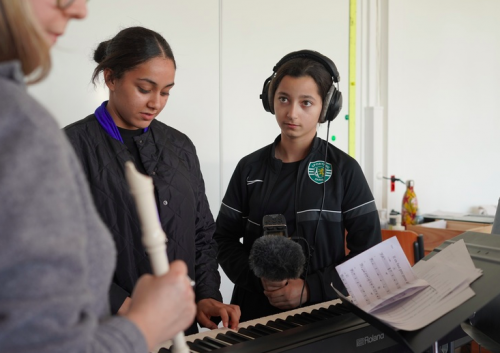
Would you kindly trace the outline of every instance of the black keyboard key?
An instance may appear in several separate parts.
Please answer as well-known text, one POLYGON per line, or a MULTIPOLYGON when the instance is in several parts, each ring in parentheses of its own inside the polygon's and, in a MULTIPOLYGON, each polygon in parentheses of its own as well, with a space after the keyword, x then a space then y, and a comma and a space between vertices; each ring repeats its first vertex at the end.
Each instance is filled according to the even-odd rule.
POLYGON ((269 327, 265 325, 259 323, 254 326, 258 329, 260 329, 269 332, 269 334, 271 334, 275 333, 280 332, 280 331, 271 327, 269 327))
POLYGON ((340 308, 339 309, 336 305, 332 305, 328 307, 327 310, 335 314, 340 315, 342 315, 346 312, 340 308))
POLYGON ((300 326, 301 325, 288 321, 284 320, 280 318, 279 318, 274 321, 285 326, 292 328, 300 326))
POLYGON ((207 337, 209 336, 205 337, 204 336, 203 340, 221 348, 228 346, 228 344, 224 342, 219 341, 211 337, 207 337))
POLYGON ((299 317, 292 316, 288 316, 286 319, 286 321, 287 321, 297 324, 301 326, 307 325, 309 323, 303 319, 299 317))
POLYGON ((350 313, 351 312, 350 309, 349 309, 342 303, 338 304, 335 305, 335 306, 338 310, 344 314, 346 313, 350 313))
POLYGON ((267 330, 262 330, 253 326, 248 326, 247 329, 248 330, 252 332, 254 332, 261 335, 262 336, 266 336, 270 334, 267 330))
POLYGON ((338 314, 336 314, 330 311, 325 308, 319 308, 318 310, 320 313, 326 315, 324 316, 336 317, 340 315, 338 314))
POLYGON ((238 341, 233 338, 229 337, 225 334, 219 333, 216 337, 217 339, 231 344, 236 344, 240 342, 238 341))
POLYGON ((319 319, 327 319, 333 316, 329 315, 327 315, 323 313, 316 309, 313 309, 310 314, 318 318, 319 319))
POLYGON ((186 342, 191 351, 202 353, 206 352, 210 352, 210 350, 200 346, 192 342, 188 342, 190 341, 186 342))
POLYGON ((301 320, 305 323, 303 324, 306 325, 310 323, 315 322, 311 320, 300 314, 296 314, 292 316, 295 318, 301 320))
POLYGON ((297 314, 299 315, 306 320, 310 321, 312 323, 322 320, 323 319, 319 319, 308 313, 300 313, 302 314, 297 314))
POLYGON ((204 341, 200 339, 196 339, 193 343, 197 344, 199 346, 209 350, 210 351, 216 350, 221 348, 213 344, 206 341, 204 341))
POLYGON ((277 329, 281 331, 282 331, 292 328, 284 325, 275 321, 268 321, 266 325, 267 326, 277 329))
POLYGON ((240 341, 238 342, 243 342, 248 341, 253 339, 249 338, 248 337, 232 331, 227 331, 225 334, 230 337, 234 339, 240 341))
POLYGON ((252 331, 247 328, 242 328, 237 331, 242 334, 255 339, 261 337, 266 335, 256 332, 252 331))

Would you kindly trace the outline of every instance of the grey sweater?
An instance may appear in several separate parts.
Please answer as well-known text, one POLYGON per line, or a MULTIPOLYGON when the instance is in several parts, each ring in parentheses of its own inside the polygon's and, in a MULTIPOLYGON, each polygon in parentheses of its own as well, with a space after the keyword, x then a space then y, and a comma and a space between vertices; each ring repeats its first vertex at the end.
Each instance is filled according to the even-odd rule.
POLYGON ((52 352, 147 352, 146 342, 137 327, 125 318, 109 316, 108 291, 113 273, 116 254, 111 237, 95 210, 79 163, 71 147, 55 121, 45 109, 27 94, 19 62, 0 62, 0 352, 52 352))

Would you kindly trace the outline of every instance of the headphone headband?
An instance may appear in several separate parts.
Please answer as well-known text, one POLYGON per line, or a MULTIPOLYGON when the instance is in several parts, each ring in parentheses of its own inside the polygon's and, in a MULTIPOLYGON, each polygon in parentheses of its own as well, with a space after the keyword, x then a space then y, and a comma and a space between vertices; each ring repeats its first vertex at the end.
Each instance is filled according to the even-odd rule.
POLYGON ((300 58, 307 58, 318 62, 322 64, 326 68, 333 78, 333 82, 338 83, 340 80, 340 76, 336 67, 332 60, 318 52, 310 50, 302 50, 298 51, 292 52, 286 55, 274 66, 273 70, 274 74, 284 63, 293 59, 300 58))
POLYGON ((264 83, 262 92, 260 96, 263 106, 265 110, 274 114, 274 110, 269 100, 269 91, 270 85, 280 67, 285 63, 293 59, 300 58, 305 58, 313 60, 320 63, 330 74, 333 81, 331 86, 323 103, 323 108, 320 117, 319 122, 332 121, 339 113, 342 107, 342 94, 335 86, 340 80, 340 76, 336 67, 332 60, 318 52, 311 50, 299 50, 286 55, 273 67, 273 74, 266 79, 264 83))

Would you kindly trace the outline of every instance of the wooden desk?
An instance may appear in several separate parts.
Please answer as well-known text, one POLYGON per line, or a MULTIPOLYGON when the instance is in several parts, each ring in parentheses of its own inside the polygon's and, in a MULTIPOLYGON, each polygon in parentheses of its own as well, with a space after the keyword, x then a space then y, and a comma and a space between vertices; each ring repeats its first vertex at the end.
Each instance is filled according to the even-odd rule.
MULTIPOLYGON (((422 224, 416 225, 411 225, 407 226, 407 230, 411 230, 424 236, 424 255, 428 255, 434 249, 440 245, 445 241, 463 233, 467 231, 471 231, 490 234, 492 229, 492 224, 454 221, 446 221, 446 228, 435 228, 427 226, 423 226, 422 224)), ((425 225, 432 225, 433 223, 442 222, 442 221, 425 223, 425 225)))

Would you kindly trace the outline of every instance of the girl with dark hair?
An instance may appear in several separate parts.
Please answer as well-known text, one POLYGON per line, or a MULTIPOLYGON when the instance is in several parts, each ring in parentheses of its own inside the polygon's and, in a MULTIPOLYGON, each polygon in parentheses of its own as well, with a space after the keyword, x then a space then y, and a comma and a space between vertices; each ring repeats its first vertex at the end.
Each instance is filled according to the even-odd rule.
POLYGON ((115 265, 114 260, 116 253, 112 238, 95 209, 81 166, 70 144, 49 112, 27 93, 25 80, 40 81, 50 70, 49 49, 64 32, 68 21, 86 17, 86 0, 0 0, 0 200, 0 342, 0 352, 27 352, 52 353, 75 352, 144 353, 189 327, 195 315, 194 293, 187 275, 186 265, 180 261, 171 264, 170 272, 163 276, 145 275, 139 280, 132 296, 130 308, 124 316, 111 316, 109 310, 108 291, 115 265))
MULTIPOLYGON (((142 27, 130 27, 122 30, 113 38, 100 44, 93 55, 98 64, 92 78, 94 82, 102 71, 109 93, 109 99, 96 109, 95 113, 66 127, 65 131, 82 163, 98 211, 113 235, 118 252, 110 297, 112 312, 124 313, 128 311, 132 289, 141 275, 151 272, 150 262, 141 242, 141 228, 137 212, 125 178, 124 163, 131 159, 139 171, 153 179, 159 219, 168 238, 167 251, 170 260, 181 259, 187 263, 189 276, 194 280, 197 309, 196 320, 203 327, 218 328, 211 318, 221 317, 224 326, 237 327, 239 320, 239 306, 223 304, 219 289, 220 279, 216 257, 216 246, 213 236, 215 225, 209 206, 199 162, 194 145, 187 136, 155 119, 165 106, 174 83, 176 67, 175 60, 170 46, 160 34, 142 27)), ((186 334, 198 332, 195 321, 186 334)))
POLYGON ((273 143, 241 159, 234 172, 221 205, 214 237, 219 247, 218 260, 226 274, 235 284, 231 302, 241 307, 241 320, 245 321, 299 307, 303 303, 314 304, 337 298, 331 285, 341 289, 343 285, 334 267, 338 264, 381 241, 379 220, 373 197, 358 163, 352 158, 334 146, 317 137, 317 126, 326 120, 330 121, 339 113, 341 106, 341 94, 333 87, 339 77, 332 61, 319 53, 310 51, 299 51, 287 55, 275 66, 275 74, 266 81, 262 97, 265 109, 274 114, 281 132, 273 143), (305 239, 299 242, 306 256, 306 266, 300 278, 286 278, 282 280, 259 278, 252 271, 249 265, 249 257, 254 241, 263 235, 263 221, 264 215, 281 214, 285 216, 288 236, 305 239), (346 257, 345 241, 350 252, 346 257))

